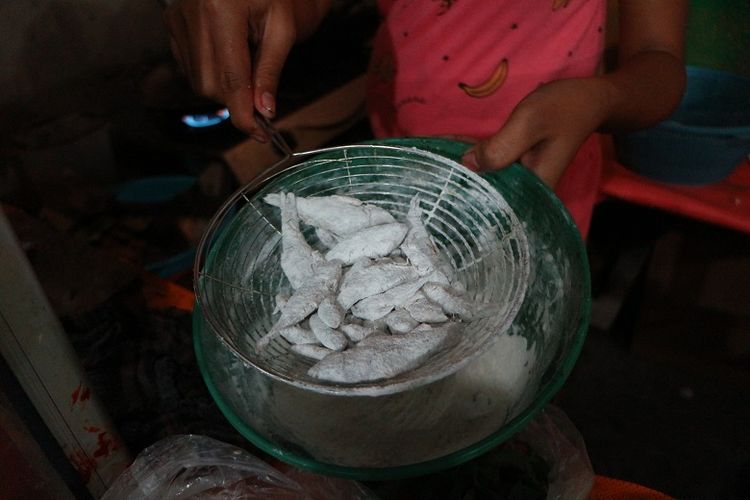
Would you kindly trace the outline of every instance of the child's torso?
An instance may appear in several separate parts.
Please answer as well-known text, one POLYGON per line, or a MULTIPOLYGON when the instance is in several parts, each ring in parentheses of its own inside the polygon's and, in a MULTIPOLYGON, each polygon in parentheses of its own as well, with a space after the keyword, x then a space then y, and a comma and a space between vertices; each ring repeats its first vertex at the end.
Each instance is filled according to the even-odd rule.
POLYGON ((589 76, 597 71, 603 49, 606 5, 604 0, 380 0, 384 21, 375 39, 370 72, 369 106, 374 131, 378 136, 431 135, 463 135, 481 138, 496 132, 519 101, 542 83, 562 78, 589 76))

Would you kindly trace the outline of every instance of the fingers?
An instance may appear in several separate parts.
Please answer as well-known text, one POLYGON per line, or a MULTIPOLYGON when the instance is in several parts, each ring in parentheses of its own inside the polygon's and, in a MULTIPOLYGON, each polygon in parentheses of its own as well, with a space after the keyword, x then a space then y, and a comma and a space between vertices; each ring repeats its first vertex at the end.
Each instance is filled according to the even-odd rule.
POLYGON ((254 95, 255 107, 268 118, 272 118, 276 111, 275 97, 279 80, 284 64, 296 38, 294 17, 291 9, 277 8, 271 10, 266 21, 266 27, 259 42, 254 79, 254 95))
POLYGON ((187 39, 188 54, 186 62, 190 67, 189 76, 191 85, 197 93, 215 99, 217 98, 215 88, 215 72, 210 28, 205 19, 198 15, 189 20, 183 17, 187 39))
POLYGON ((185 3, 173 4, 164 11, 164 21, 170 31, 170 45, 174 56, 189 82, 195 91, 205 95, 206 91, 205 87, 210 81, 212 63, 210 37, 205 24, 195 12, 194 2, 183 2, 185 3))
POLYGON ((250 30, 248 19, 218 7, 208 16, 212 38, 211 42, 214 60, 212 77, 208 95, 226 104, 230 112, 232 123, 239 129, 259 140, 265 141, 265 135, 258 126, 253 117, 253 106, 252 67, 248 45, 250 30))
POLYGON ((546 184, 553 188, 569 164, 579 144, 575 139, 564 135, 545 132, 541 126, 535 124, 535 120, 522 109, 512 114, 502 129, 496 134, 480 142, 469 150, 462 159, 463 164, 474 171, 486 171, 504 168, 517 161, 532 171, 546 184))
POLYGON ((563 140, 545 140, 520 157, 520 163, 531 170, 546 184, 553 189, 572 160, 577 147, 563 140))
POLYGON ((261 141, 267 141, 266 136, 253 118, 254 97, 251 59, 248 44, 251 32, 250 13, 243 2, 229 2, 221 0, 183 0, 173 4, 165 11, 164 19, 170 32, 170 44, 175 57, 196 93, 225 104, 229 109, 232 122, 237 128, 261 141))
POLYGON ((187 78, 190 79, 189 52, 189 44, 187 35, 187 31, 184 20, 174 6, 170 6, 164 12, 164 22, 170 33, 170 46, 173 54, 178 64, 187 78))
POLYGON ((506 167, 519 159, 521 155, 533 147, 540 139, 527 125, 528 121, 519 117, 514 113, 509 118, 503 128, 496 134, 478 143, 466 152, 462 160, 465 165, 473 170, 481 171, 494 170, 506 167))

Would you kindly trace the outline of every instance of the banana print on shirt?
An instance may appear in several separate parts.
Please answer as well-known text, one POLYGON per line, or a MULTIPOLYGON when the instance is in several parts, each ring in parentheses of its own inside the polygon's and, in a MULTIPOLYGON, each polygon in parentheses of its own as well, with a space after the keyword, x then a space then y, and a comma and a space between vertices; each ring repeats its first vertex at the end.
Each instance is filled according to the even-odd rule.
POLYGON ((496 66, 488 77, 483 81, 475 85, 471 85, 461 82, 458 85, 468 96, 478 98, 486 97, 492 94, 502 86, 508 75, 509 66, 508 59, 503 58, 496 66))

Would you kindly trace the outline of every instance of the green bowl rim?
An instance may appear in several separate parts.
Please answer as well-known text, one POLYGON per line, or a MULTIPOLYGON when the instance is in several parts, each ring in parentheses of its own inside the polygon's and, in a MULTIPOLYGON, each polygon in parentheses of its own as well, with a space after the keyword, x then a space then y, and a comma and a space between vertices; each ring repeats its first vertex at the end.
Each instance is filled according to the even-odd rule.
MULTIPOLYGON (((205 356, 201 345, 199 333, 203 328, 202 316, 196 301, 193 313, 193 339, 197 364, 208 389, 220 410, 235 429, 259 449, 287 463, 316 473, 355 480, 391 480, 425 475, 459 465, 486 453, 522 429, 541 411, 560 389, 572 371, 581 352, 588 330, 591 314, 591 288, 589 266, 584 241, 578 237, 578 254, 584 271, 583 296, 580 311, 580 322, 570 347, 569 354, 534 400, 525 410, 492 434, 472 445, 444 456, 418 463, 392 467, 376 468, 347 467, 318 461, 312 458, 302 457, 283 449, 256 432, 241 419, 224 399, 208 373, 205 356)), ((520 164, 515 163, 503 171, 485 174, 490 177, 497 175, 514 175, 519 176, 548 192, 552 203, 561 209, 567 224, 578 234, 578 230, 571 216, 562 203, 547 186, 540 181, 538 177, 520 164)), ((419 137, 384 139, 373 142, 414 147, 428 143, 440 154, 462 147, 466 149, 468 144, 440 138, 419 137)))

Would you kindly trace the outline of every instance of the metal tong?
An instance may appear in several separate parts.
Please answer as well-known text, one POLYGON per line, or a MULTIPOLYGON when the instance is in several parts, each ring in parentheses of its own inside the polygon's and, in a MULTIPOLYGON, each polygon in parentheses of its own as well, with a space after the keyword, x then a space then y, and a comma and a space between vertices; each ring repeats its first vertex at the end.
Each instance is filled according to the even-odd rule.
POLYGON ((254 117, 257 122, 270 139, 272 145, 282 154, 287 158, 293 155, 293 151, 286 140, 280 132, 273 126, 268 118, 260 113, 256 108, 254 111, 254 117))

